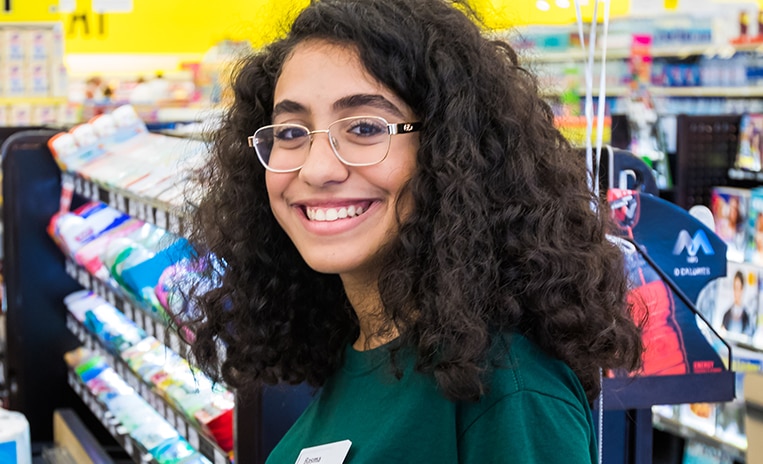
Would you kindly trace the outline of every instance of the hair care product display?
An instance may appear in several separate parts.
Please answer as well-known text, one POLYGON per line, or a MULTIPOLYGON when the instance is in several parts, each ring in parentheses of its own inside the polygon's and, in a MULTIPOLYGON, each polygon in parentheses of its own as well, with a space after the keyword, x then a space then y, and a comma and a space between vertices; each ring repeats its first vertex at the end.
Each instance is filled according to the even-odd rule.
POLYGON ((148 403, 162 412, 161 416, 175 427, 177 423, 186 422, 193 427, 197 427, 226 452, 232 451, 232 419, 234 403, 232 393, 219 384, 214 384, 204 375, 154 337, 149 336, 125 315, 102 298, 85 289, 66 296, 65 303, 71 316, 68 322, 70 329, 96 353, 102 353, 99 358, 117 375, 153 400, 148 403))
POLYGON ((102 357, 84 348, 79 348, 65 354, 66 363, 87 390, 91 402, 95 401, 99 404, 93 407, 105 408, 113 419, 118 424, 120 435, 129 435, 130 444, 128 452, 136 445, 149 454, 154 462, 161 464, 173 464, 210 463, 207 459, 194 449, 187 440, 179 435, 172 424, 168 423, 156 410, 116 373, 102 357))

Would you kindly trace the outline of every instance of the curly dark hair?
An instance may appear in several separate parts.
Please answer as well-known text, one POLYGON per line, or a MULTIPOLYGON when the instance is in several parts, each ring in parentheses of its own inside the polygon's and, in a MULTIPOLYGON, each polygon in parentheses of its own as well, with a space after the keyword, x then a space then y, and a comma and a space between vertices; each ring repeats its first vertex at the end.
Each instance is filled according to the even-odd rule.
POLYGON ((612 230, 606 207, 588 188, 584 157, 556 130, 551 110, 539 95, 537 80, 520 64, 517 54, 507 43, 486 38, 469 9, 441 0, 315 0, 299 14, 286 37, 240 61, 233 82, 234 100, 213 140, 213 159, 198 179, 205 194, 194 215, 192 240, 201 257, 215 256, 224 269, 214 290, 206 287, 193 297, 199 315, 192 325, 196 363, 235 387, 253 383, 306 382, 319 387, 340 366, 346 346, 358 338, 360 327, 338 276, 317 273, 307 265, 271 213, 265 185, 265 172, 246 140, 257 128, 271 123, 274 88, 283 64, 297 45, 311 38, 354 47, 368 72, 408 104, 422 123, 416 170, 405 188, 415 207, 400 220, 399 233, 386 251, 378 285, 388 322, 401 333, 395 346, 413 346, 418 354, 416 368, 433 376, 450 399, 475 400, 485 391, 484 374, 492 365, 487 353, 497 332, 519 332, 575 370, 591 400, 600 392, 599 369, 635 369, 640 363, 642 344, 626 298, 628 287, 621 251, 605 237, 612 230))

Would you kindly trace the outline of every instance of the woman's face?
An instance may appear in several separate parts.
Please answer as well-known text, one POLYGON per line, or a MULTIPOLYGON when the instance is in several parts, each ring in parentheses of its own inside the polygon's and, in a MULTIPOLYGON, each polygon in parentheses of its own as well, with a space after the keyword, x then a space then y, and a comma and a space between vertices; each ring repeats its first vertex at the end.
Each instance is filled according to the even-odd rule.
MULTIPOLYGON (((304 165, 299 171, 288 173, 266 172, 266 182, 271 208, 276 219, 291 239, 309 266, 318 272, 360 277, 373 277, 378 267, 379 252, 398 232, 396 205, 403 186, 411 177, 415 168, 419 139, 415 133, 392 136, 387 158, 379 164, 361 167, 346 166, 335 156, 326 133, 313 134, 312 144, 304 165)), ((324 130, 339 119, 355 116, 379 116, 391 123, 416 122, 417 118, 407 104, 366 72, 354 48, 315 40, 299 44, 285 63, 275 87, 273 124, 298 123, 312 130, 324 130)), ((404 200, 401 204, 403 214, 411 208, 404 200)))

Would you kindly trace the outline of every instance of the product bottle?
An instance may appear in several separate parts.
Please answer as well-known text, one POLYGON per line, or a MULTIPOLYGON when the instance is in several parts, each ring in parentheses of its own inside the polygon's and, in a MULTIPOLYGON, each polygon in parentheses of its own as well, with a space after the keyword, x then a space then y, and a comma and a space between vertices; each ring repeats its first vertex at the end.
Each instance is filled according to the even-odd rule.
POLYGON ((29 424, 25 416, 19 412, 11 411, 0 408, 0 463, 7 464, 32 464, 29 424))

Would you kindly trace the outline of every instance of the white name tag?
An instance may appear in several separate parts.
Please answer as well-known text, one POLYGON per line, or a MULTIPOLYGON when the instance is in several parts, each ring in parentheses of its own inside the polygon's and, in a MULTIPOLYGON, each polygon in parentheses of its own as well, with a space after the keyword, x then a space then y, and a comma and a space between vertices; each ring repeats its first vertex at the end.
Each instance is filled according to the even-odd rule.
POLYGON ((342 464, 352 444, 350 440, 341 441, 303 449, 296 460, 295 464, 342 464))

